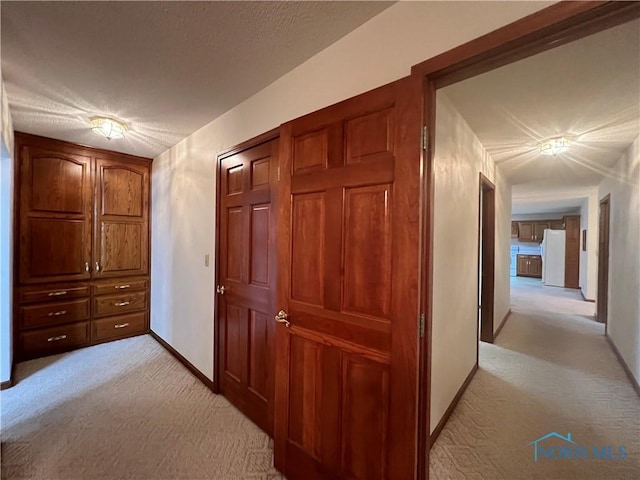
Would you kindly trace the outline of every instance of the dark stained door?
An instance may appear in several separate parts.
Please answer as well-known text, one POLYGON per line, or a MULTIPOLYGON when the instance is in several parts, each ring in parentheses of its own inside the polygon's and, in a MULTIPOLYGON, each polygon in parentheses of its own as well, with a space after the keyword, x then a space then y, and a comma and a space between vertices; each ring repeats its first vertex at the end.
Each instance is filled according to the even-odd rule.
POLYGON ((20 240, 20 256, 19 275, 21 283, 31 283, 90 279, 91 247, 92 163, 89 157, 50 151, 32 146, 22 146, 20 152, 20 230, 23 234, 20 240))
POLYGON ((495 185, 481 173, 480 176, 480 196, 479 243, 480 293, 480 341, 494 343, 494 305, 495 273, 495 185))
POLYGON ((281 166, 279 236, 278 310, 282 309, 290 325, 281 322, 276 329, 275 465, 289 480, 330 479, 414 479, 417 462, 419 220, 421 101, 421 81, 407 78, 287 123, 281 127, 281 166))
POLYGON ((273 140, 223 159, 220 163, 219 251, 218 296, 218 388, 234 405, 271 436, 273 431, 274 333, 275 327, 273 301, 276 279, 276 239, 275 234, 277 218, 271 196, 276 196, 278 141, 273 140))
POLYGON ((599 228, 598 274, 597 307, 597 320, 602 323, 606 324, 608 317, 608 291, 609 259, 609 240, 610 218, 610 197, 607 195, 600 203, 599 228))
POLYGON ((565 288, 579 288, 579 274, 580 252, 580 215, 564 216, 566 235, 565 258, 565 288))
POLYGON ((148 223, 149 207, 148 203, 149 167, 129 162, 97 158, 96 163, 96 216, 94 242, 93 274, 95 278, 106 278, 110 277, 148 274, 148 223))

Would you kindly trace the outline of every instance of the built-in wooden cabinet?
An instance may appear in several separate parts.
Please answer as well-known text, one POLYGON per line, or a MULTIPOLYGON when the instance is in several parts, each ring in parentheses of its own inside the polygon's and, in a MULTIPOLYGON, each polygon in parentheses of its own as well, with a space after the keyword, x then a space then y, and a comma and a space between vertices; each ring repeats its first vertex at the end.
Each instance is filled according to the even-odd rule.
POLYGON ((16 258, 14 328, 17 360, 23 360, 149 331, 149 222, 150 160, 24 134, 16 134, 16 153, 19 164, 16 221, 16 258))
POLYGON ((541 243, 544 237, 544 230, 549 229, 561 230, 564 229, 564 220, 537 220, 535 221, 512 221, 512 225, 511 234, 512 238, 516 238, 522 242, 534 242, 541 243))
POLYGON ((559 219, 561 220, 550 220, 550 229, 555 230, 562 230, 565 228, 564 221, 564 220, 559 219))
POLYGON ((527 255, 517 254, 517 276, 525 276, 538 278, 542 278, 542 260, 540 255, 527 255))
POLYGON ((518 222, 518 241, 534 241, 534 222, 518 222))

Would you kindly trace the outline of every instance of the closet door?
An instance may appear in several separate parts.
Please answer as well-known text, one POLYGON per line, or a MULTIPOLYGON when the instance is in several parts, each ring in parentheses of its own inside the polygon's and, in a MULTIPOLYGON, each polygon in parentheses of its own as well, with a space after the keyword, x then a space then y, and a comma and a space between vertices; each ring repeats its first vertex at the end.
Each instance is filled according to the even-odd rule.
POLYGON ((46 147, 24 146, 20 149, 20 202, 19 279, 21 283, 51 282, 88 279, 90 275, 91 249, 91 214, 92 196, 91 161, 89 157, 50 150, 46 147))
POLYGON ((94 250, 93 269, 94 278, 101 278, 148 274, 149 257, 148 252, 149 235, 148 228, 149 202, 149 166, 105 158, 96 158, 96 186, 94 250))

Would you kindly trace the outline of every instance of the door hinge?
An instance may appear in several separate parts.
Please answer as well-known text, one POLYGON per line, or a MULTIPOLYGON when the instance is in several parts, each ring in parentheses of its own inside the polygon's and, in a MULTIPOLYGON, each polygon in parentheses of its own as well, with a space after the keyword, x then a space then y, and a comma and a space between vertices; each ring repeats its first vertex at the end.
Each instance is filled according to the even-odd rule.
POLYGON ((428 149, 428 128, 427 126, 423 126, 422 139, 422 146, 423 150, 427 151, 428 149))
POLYGON ((425 323, 425 317, 424 313, 420 313, 419 316, 418 322, 419 328, 419 336, 420 338, 424 337, 425 323))

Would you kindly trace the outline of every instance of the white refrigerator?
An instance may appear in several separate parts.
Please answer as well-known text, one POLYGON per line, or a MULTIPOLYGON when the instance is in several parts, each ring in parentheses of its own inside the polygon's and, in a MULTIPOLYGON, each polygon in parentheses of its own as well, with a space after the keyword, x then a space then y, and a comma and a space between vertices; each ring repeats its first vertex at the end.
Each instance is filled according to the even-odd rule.
POLYGON ((541 246, 542 268, 542 281, 544 285, 565 287, 565 256, 566 234, 565 230, 555 230, 545 229, 543 239, 541 246))

